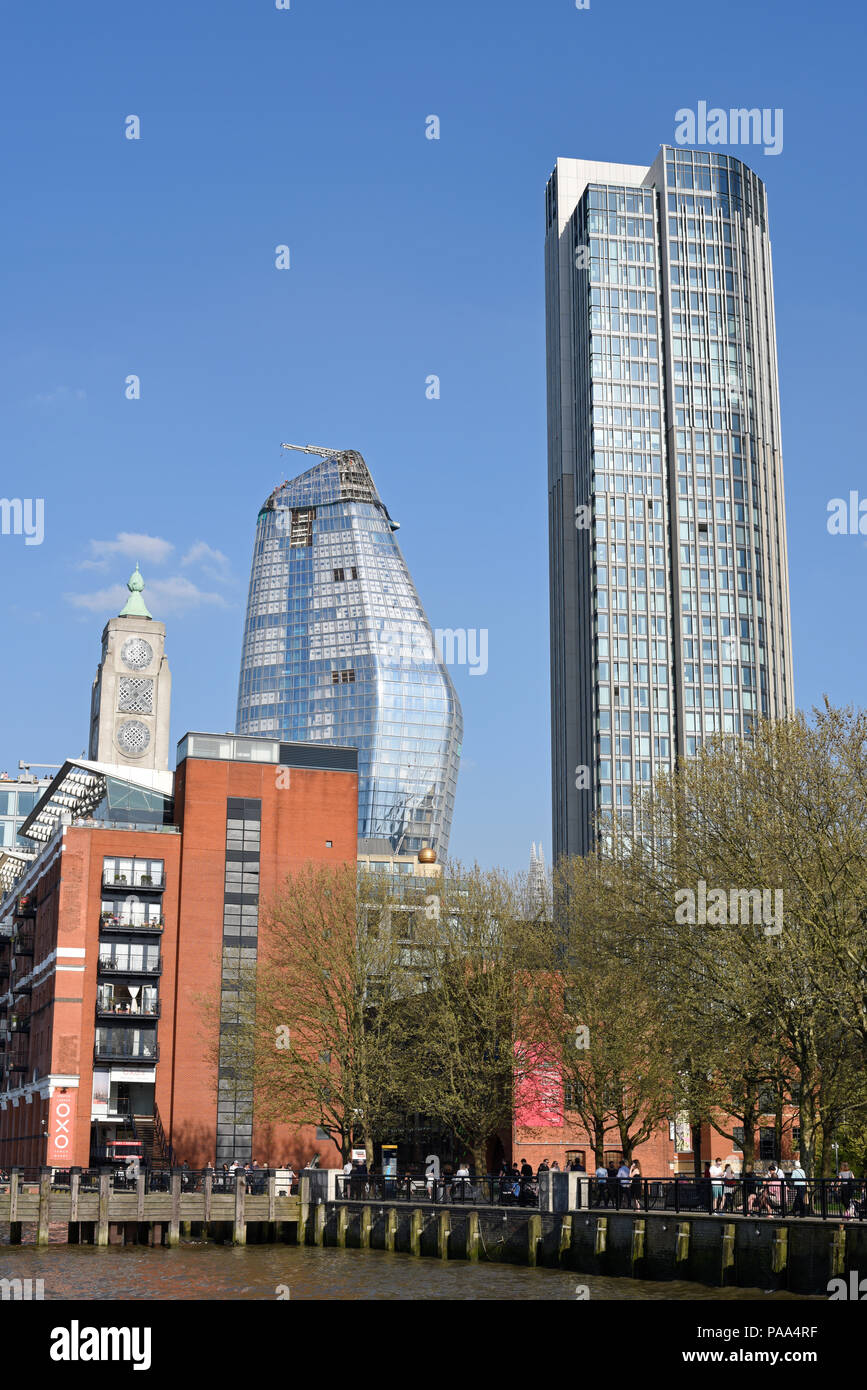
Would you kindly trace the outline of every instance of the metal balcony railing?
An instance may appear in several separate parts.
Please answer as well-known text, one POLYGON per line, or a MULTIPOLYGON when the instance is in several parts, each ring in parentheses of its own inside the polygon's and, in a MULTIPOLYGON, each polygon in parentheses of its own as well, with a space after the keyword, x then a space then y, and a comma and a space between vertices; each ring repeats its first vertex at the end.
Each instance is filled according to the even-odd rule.
POLYGON ((116 1043, 96 1041, 94 1047, 94 1060, 112 1060, 151 1063, 159 1060, 159 1044, 141 1045, 136 1049, 116 1043))
POLYGON ((152 963, 145 962, 123 957, 99 956, 98 969, 100 973, 133 975, 158 976, 162 974, 162 960, 152 963))
POLYGON ((128 931, 148 933, 162 933, 165 925, 163 920, 136 921, 125 918, 120 914, 102 913, 100 919, 100 930, 106 932, 120 931, 124 932, 128 931))
POLYGON ((126 893, 141 889, 147 892, 162 892, 165 888, 165 879, 155 882, 152 876, 137 874, 130 876, 119 876, 112 873, 105 873, 101 881, 104 887, 119 890, 126 893))
POLYGON ((140 1020, 149 1021, 160 1017, 160 1000, 154 1004, 134 1010, 130 1007, 122 1008, 115 1003, 97 1003, 96 1012, 99 1018, 108 1018, 122 1025, 133 1024, 140 1020))

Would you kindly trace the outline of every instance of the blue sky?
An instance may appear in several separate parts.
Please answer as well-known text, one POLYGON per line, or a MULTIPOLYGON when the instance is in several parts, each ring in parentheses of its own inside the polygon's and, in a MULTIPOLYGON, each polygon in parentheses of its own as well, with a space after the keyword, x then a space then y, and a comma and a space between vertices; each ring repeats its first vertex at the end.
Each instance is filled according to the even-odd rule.
POLYGON ((544 185, 557 155, 650 164, 660 144, 673 141, 676 109, 708 105, 784 108, 783 153, 735 150, 766 180, 774 254, 797 702, 862 702, 866 662, 857 614, 867 558, 865 537, 827 534, 827 501, 867 487, 862 431, 864 360, 863 6, 735 3, 719 8, 597 0, 580 12, 571 0, 399 4, 394 0, 293 0, 287 12, 268 0, 151 0, 147 6, 43 2, 0 19, 0 168, 5 202, 0 234, 2 496, 45 499, 44 543, 0 535, 6 659, 0 709, 0 768, 76 755, 85 747, 90 693, 103 622, 119 609, 114 591, 140 559, 152 614, 166 621, 174 681, 172 731, 233 728, 244 607, 257 507, 291 471, 281 440, 360 449, 400 530, 399 538, 433 626, 489 629, 489 672, 454 671, 467 726, 451 850, 460 857, 524 868, 532 839, 550 847, 546 450, 543 269, 544 185), (141 140, 124 139, 125 118, 140 117, 141 140), (440 116, 441 140, 425 139, 425 118, 440 116), (278 244, 290 246, 291 269, 274 268, 278 244), (141 377, 141 399, 124 398, 129 374, 141 377), (441 377, 441 399, 425 399, 428 375, 441 377))

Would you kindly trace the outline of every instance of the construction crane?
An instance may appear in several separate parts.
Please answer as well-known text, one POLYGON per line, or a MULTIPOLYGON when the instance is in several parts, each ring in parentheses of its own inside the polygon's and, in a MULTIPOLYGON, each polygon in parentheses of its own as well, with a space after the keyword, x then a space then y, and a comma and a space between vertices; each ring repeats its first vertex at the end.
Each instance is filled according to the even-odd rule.
POLYGON ((320 446, 307 445, 303 446, 285 443, 281 443, 281 448, 297 451, 318 455, 324 458, 343 457, 354 454, 356 451, 330 449, 320 446))

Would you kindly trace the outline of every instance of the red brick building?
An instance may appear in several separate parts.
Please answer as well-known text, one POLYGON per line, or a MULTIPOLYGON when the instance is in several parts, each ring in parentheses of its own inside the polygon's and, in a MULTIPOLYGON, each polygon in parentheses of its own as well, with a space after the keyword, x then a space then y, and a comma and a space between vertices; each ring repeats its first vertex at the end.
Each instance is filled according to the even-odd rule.
POLYGON ((355 862, 357 839, 357 754, 353 749, 284 744, 264 739, 192 734, 182 740, 172 789, 159 792, 136 781, 134 772, 82 761, 65 763, 24 827, 77 800, 81 811, 56 827, 0 909, 0 1167, 90 1163, 133 1124, 147 1147, 172 1144, 176 1159, 197 1167, 210 1160, 301 1161, 319 1147, 326 1162, 331 1148, 314 1134, 254 1125, 248 1098, 218 1096, 213 1049, 220 1022, 209 1023, 203 998, 217 999, 242 957, 253 961, 259 942, 258 910, 290 873, 306 861, 342 865, 355 862))
POLYGON ((122 1136, 134 1135, 147 1153, 200 1167, 207 1162, 301 1163, 319 1148, 323 1162, 338 1161, 332 1145, 315 1133, 257 1124, 255 1102, 229 1064, 240 971, 256 962, 260 944, 260 909, 305 861, 340 866, 356 863, 358 794, 357 749, 191 732, 179 743, 176 771, 167 769, 171 679, 164 650, 165 628, 150 616, 142 599, 143 580, 136 569, 124 611, 107 623, 91 698, 90 758, 67 761, 41 793, 19 833, 34 846, 0 851, 0 1166, 91 1166, 122 1136))

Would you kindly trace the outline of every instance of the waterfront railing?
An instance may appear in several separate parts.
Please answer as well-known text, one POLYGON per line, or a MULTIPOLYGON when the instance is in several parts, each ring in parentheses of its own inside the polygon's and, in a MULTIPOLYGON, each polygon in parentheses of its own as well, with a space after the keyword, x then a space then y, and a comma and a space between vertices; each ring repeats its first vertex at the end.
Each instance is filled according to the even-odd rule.
MULTIPOLYGON (((726 1182, 680 1175, 663 1178, 607 1179, 604 1183, 584 1173, 574 1174, 576 1193, 571 1209, 614 1211, 694 1213, 723 1216, 841 1219, 867 1220, 867 1181, 858 1179, 796 1179, 749 1175, 726 1182)), ((539 1178, 532 1179, 494 1176, 445 1176, 435 1179, 418 1173, 395 1176, 361 1174, 337 1175, 335 1192, 339 1201, 366 1201, 499 1206, 539 1206, 539 1178)), ((550 1177, 567 1177, 571 1175, 556 1173, 550 1177)))

